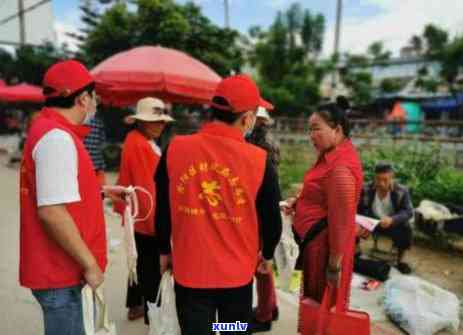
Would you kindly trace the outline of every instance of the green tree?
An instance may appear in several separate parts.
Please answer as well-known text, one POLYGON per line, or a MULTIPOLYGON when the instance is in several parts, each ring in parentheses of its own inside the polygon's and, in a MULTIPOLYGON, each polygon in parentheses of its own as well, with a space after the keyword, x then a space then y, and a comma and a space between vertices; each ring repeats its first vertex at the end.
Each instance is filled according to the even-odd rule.
POLYGON ((421 37, 417 35, 413 35, 411 39, 410 40, 410 45, 419 56, 423 51, 423 41, 421 37))
POLYGON ((421 89, 426 92, 436 93, 438 90, 440 83, 439 79, 431 78, 424 76, 426 77, 418 77, 415 83, 416 87, 421 89))
POLYGON ((372 89, 373 91, 372 82, 372 77, 370 73, 366 71, 362 70, 356 71, 349 71, 342 76, 342 80, 344 84, 348 87, 351 92, 351 99, 354 105, 364 105, 370 103, 372 98, 372 89))
MULTIPOLYGON (((375 89, 371 72, 371 67, 374 65, 378 66, 385 65, 391 56, 391 52, 385 49, 383 42, 378 41, 369 45, 365 54, 352 54, 346 53, 344 56, 345 63, 341 72, 340 71, 340 76, 343 83, 349 90, 353 103, 357 105, 365 105, 371 102, 373 95, 373 90, 375 89)), ((393 84, 389 81, 379 83, 379 89, 384 92, 388 93, 397 89, 397 85, 393 84)))
POLYGON ((128 3, 114 0, 99 18, 96 26, 86 25, 90 28, 82 48, 90 66, 94 66, 99 62, 118 52, 142 45, 159 45, 184 51, 208 65, 222 76, 228 75, 233 71, 238 72, 243 62, 243 55, 238 43, 240 36, 237 31, 218 27, 202 14, 200 8, 191 2, 181 5, 172 0, 133 0, 133 9, 129 10, 128 3))
POLYGON ((309 113, 320 100, 319 84, 323 77, 327 67, 325 63, 318 64, 315 59, 322 47, 324 28, 324 18, 320 15, 314 16, 308 11, 302 11, 300 5, 294 4, 285 12, 279 12, 273 23, 267 31, 254 27, 250 30, 250 36, 256 41, 248 56, 250 63, 258 70, 259 84, 262 89, 264 96, 272 101, 276 107, 276 111, 289 116, 309 113))
POLYGON ((40 85, 42 82, 43 76, 48 68, 55 63, 60 60, 66 59, 72 56, 66 49, 58 49, 50 43, 45 43, 44 45, 36 47, 30 46, 22 46, 17 49, 14 64, 17 81, 22 82, 26 82, 31 84, 40 85))
POLYGON ((180 8, 188 24, 188 31, 185 37, 184 51, 208 65, 221 75, 226 76, 233 72, 239 72, 244 61, 244 57, 242 49, 241 36, 236 30, 230 29, 224 29, 214 24, 205 16, 201 12, 200 8, 192 3, 188 3, 180 8))
POLYGON ((430 24, 424 27, 423 37, 426 42, 426 53, 429 57, 434 58, 436 57, 439 58, 448 41, 448 33, 444 29, 432 24, 430 24))
POLYGON ((394 93, 399 91, 402 87, 401 83, 397 80, 392 78, 385 78, 387 79, 383 79, 380 84, 380 90, 385 93, 394 93))
POLYGON ((456 82, 457 78, 460 73, 463 66, 463 35, 458 37, 454 38, 451 42, 447 44, 440 59, 442 64, 441 77, 447 84, 451 92, 454 93, 457 91, 456 82))
POLYGON ((91 0, 81 0, 80 3, 79 8, 81 11, 81 15, 80 19, 82 23, 83 27, 79 29, 79 33, 68 33, 67 35, 73 38, 77 41, 80 47, 84 43, 88 33, 92 31, 98 24, 101 16, 95 3, 91 0))
POLYGON ((325 19, 323 15, 319 14, 313 16, 310 10, 305 10, 304 16, 303 18, 301 36, 305 52, 308 53, 312 53, 317 58, 322 49, 323 43, 323 39, 325 27, 325 19))
POLYGON ((287 32, 289 40, 289 45, 290 49, 294 49, 296 46, 296 40, 300 31, 302 24, 302 18, 301 13, 303 12, 300 3, 293 3, 289 8, 285 14, 286 18, 286 24, 287 32))
POLYGON ((371 56, 358 54, 347 54, 344 55, 344 65, 340 72, 340 77, 342 82, 350 92, 351 99, 354 105, 364 105, 370 103, 372 96, 373 85, 372 76, 369 68, 372 64, 371 56))
POLYGON ((427 91, 436 92, 440 85, 446 85, 448 89, 451 93, 455 93, 458 89, 457 80, 463 66, 463 35, 457 36, 450 40, 447 32, 442 28, 432 24, 430 24, 425 27, 421 38, 425 43, 426 47, 425 50, 424 57, 430 61, 435 61, 440 63, 441 67, 440 78, 432 78, 425 74, 418 73, 417 86, 427 91))
POLYGON ((121 51, 129 49, 135 46, 135 39, 137 35, 135 28, 136 17, 133 13, 129 12, 126 5, 122 3, 113 6, 102 14, 97 25, 93 29, 89 30, 82 45, 81 50, 84 57, 89 67, 93 67, 103 60, 121 51))
POLYGON ((384 50, 384 46, 383 42, 379 41, 373 43, 369 46, 367 50, 367 54, 370 58, 370 60, 374 63, 379 63, 384 62, 390 59, 391 53, 392 52, 384 50))
POLYGON ((3 49, 0 49, 0 79, 4 80, 7 83, 11 83, 14 79, 16 75, 16 71, 15 60, 12 54, 7 51, 3 49))

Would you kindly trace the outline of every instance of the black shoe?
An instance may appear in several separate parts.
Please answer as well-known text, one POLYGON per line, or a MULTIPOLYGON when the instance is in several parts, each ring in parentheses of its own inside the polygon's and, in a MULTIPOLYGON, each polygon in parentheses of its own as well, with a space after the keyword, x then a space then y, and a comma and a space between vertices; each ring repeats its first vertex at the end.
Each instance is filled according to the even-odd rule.
POLYGON ((411 273, 412 271, 411 267, 406 263, 404 262, 400 262, 397 264, 397 268, 401 273, 406 275, 411 273))
MULTIPOLYGON (((272 321, 277 321, 279 318, 279 310, 277 306, 273 311, 272 314, 272 321)), ((256 312, 257 308, 253 308, 252 313, 252 320, 255 320, 256 318, 256 312)))
POLYGON ((257 319, 253 319, 248 325, 248 329, 247 329, 250 334, 261 332, 266 332, 271 330, 272 326, 272 321, 261 322, 256 320, 257 319))

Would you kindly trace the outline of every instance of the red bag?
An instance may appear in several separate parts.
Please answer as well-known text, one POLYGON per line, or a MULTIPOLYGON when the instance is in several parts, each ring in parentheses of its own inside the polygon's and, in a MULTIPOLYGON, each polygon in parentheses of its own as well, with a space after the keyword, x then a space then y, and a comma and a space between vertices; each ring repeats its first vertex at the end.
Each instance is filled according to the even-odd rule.
POLYGON ((359 335, 370 335, 370 319, 368 314, 364 312, 354 311, 349 310, 344 313, 341 308, 341 303, 338 298, 336 306, 329 310, 329 304, 334 290, 329 284, 325 290, 321 305, 310 298, 305 298, 301 301, 300 314, 300 327, 301 335, 348 335, 352 334, 359 335))

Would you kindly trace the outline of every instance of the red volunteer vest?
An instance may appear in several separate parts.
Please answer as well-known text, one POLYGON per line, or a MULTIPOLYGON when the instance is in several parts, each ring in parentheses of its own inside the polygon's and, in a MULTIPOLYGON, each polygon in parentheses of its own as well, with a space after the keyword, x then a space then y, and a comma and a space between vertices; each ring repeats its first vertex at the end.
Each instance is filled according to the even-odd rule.
POLYGON ((83 275, 83 270, 67 253, 48 237, 38 216, 35 175, 35 165, 32 155, 33 150, 38 141, 47 133, 54 129, 61 129, 71 135, 77 148, 78 162, 78 182, 81 201, 65 205, 68 211, 72 217, 84 241, 95 257, 101 269, 105 269, 107 263, 106 254, 106 241, 105 224, 99 185, 91 160, 82 142, 83 137, 87 135, 89 131, 88 127, 72 125, 63 117, 51 109, 44 108, 29 130, 24 150, 20 173, 20 284, 31 289, 39 289, 62 288, 76 285, 81 282, 83 275))
POLYGON ((239 130, 218 122, 206 124, 196 135, 176 137, 168 147, 167 166, 170 184, 170 197, 172 224, 172 251, 174 278, 180 285, 192 288, 229 288, 243 286, 251 282, 256 269, 259 243, 257 214, 255 204, 258 191, 263 179, 265 169, 266 155, 265 151, 244 141, 243 135, 239 130))
MULTIPOLYGON (((129 185, 142 187, 152 195, 153 204, 145 193, 137 191, 138 203, 138 214, 137 219, 147 218, 144 220, 135 222, 134 228, 137 233, 151 236, 155 236, 155 229, 154 220, 156 209, 156 193, 154 177, 160 158, 154 151, 149 141, 137 130, 132 130, 127 136, 123 146, 121 161, 119 172, 118 185, 129 186, 129 185)), ((123 218, 125 207, 125 203, 118 203, 114 205, 115 211, 119 213, 123 218)))

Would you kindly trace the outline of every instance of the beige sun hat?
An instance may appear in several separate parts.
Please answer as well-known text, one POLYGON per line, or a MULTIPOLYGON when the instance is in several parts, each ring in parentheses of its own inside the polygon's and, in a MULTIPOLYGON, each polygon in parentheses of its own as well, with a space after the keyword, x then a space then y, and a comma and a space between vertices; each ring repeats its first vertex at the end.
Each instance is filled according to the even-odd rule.
POLYGON ((136 109, 136 113, 127 117, 128 120, 133 121, 137 120, 141 121, 150 122, 171 122, 175 121, 172 117, 164 113, 166 107, 163 101, 159 99, 151 97, 146 97, 138 101, 136 109))

